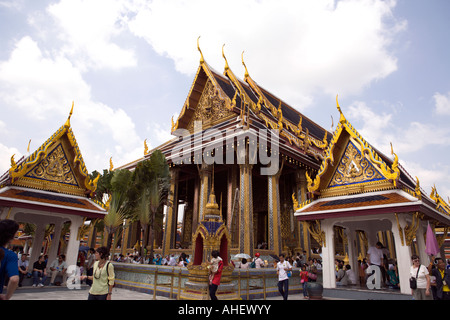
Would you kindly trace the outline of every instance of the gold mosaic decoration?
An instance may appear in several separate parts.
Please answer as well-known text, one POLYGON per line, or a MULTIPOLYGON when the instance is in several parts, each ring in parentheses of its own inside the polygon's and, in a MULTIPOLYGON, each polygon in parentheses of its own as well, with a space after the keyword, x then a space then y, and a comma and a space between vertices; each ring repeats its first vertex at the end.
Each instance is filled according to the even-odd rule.
POLYGON ((194 114, 188 127, 188 130, 193 130, 195 121, 203 121, 203 127, 207 127, 211 124, 230 116, 234 116, 236 115, 225 107, 226 101, 222 99, 218 91, 210 80, 208 80, 201 97, 199 101, 194 114))
POLYGON ((383 177, 369 162, 359 151, 353 144, 352 142, 349 142, 339 165, 328 187, 334 187, 351 184, 370 181, 374 181, 384 179, 383 177))
POLYGON ((25 175, 26 177, 67 184, 75 186, 79 186, 78 185, 71 168, 69 164, 61 144, 60 144, 52 151, 37 165, 25 175))

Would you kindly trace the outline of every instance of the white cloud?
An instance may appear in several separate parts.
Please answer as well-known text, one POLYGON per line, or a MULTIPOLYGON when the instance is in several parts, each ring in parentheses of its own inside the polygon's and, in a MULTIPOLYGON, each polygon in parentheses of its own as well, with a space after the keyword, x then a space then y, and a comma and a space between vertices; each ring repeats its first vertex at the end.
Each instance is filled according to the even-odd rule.
POLYGON ((72 58, 76 65, 84 70, 92 68, 95 69, 103 68, 118 69, 126 67, 135 67, 137 63, 134 51, 130 48, 126 49, 122 48, 114 42, 125 30, 123 20, 127 11, 123 1, 103 0, 63 0, 58 3, 50 5, 47 9, 48 14, 55 20, 57 26, 58 36, 64 43, 62 51, 67 56, 72 58))
POLYGON ((10 9, 19 10, 23 8, 24 4, 24 0, 15 0, 11 1, 0 1, 0 7, 5 7, 3 8, 10 9))
POLYGON ((450 92, 447 93, 447 95, 443 94, 437 92, 437 93, 434 94, 433 98, 435 102, 435 111, 437 115, 450 115, 450 92))
POLYGON ((448 177, 450 173, 450 166, 439 163, 432 166, 424 167, 417 162, 413 161, 408 161, 400 160, 401 164, 406 170, 406 171, 412 175, 414 180, 415 180, 416 175, 419 179, 421 188, 429 195, 433 186, 436 185, 439 193, 446 201, 448 194, 450 197, 450 189, 448 185, 448 177))
POLYGON ((347 118, 363 137, 367 141, 374 147, 387 156, 391 157, 390 150, 390 142, 392 142, 394 148, 394 152, 398 155, 401 164, 413 178, 416 176, 420 179, 421 186, 427 193, 431 192, 431 188, 435 183, 438 187, 439 193, 443 195, 450 194, 450 187, 448 184, 448 177, 450 173, 450 166, 439 162, 445 149, 450 146, 450 130, 446 127, 440 127, 433 123, 419 122, 415 122, 406 123, 403 128, 393 121, 394 117, 394 113, 384 113, 378 112, 369 107, 365 102, 358 101, 353 103, 348 107, 348 111, 344 113, 347 118))
POLYGON ((343 112, 351 122, 354 121, 362 122, 362 126, 357 129, 360 134, 372 145, 380 150, 384 153, 388 154, 388 152, 395 128, 393 121, 392 114, 381 113, 373 111, 365 102, 359 101, 354 101, 348 108, 348 112, 343 112))
MULTIPOLYGON (((137 158, 137 150, 142 150, 143 142, 138 135, 133 121, 123 109, 114 109, 100 102, 94 101, 91 96, 90 86, 83 79, 79 70, 75 68, 69 60, 57 54, 53 57, 42 51, 34 40, 29 37, 25 37, 18 41, 14 50, 11 54, 9 60, 0 63, 0 100, 10 109, 21 108, 22 118, 15 124, 23 126, 25 122, 37 127, 33 130, 38 132, 39 119, 45 120, 45 131, 51 126, 55 132, 64 122, 69 113, 71 102, 75 101, 74 113, 71 120, 72 127, 83 154, 88 170, 100 170, 109 166, 107 159, 112 156, 116 159, 117 163, 128 162, 137 158)), ((4 172, 8 167, 3 167, 9 160, 11 149, 3 146, 2 158, 0 169, 4 172)), ((10 121, 6 125, 14 127, 14 122, 10 121)), ((29 137, 34 140, 38 137, 29 137)))
POLYGON ((356 121, 362 123, 362 126, 358 128, 358 132, 371 144, 386 154, 390 154, 390 143, 392 141, 396 154, 411 154, 431 145, 438 146, 450 146, 450 129, 439 127, 432 123, 427 123, 414 121, 408 124, 404 128, 393 122, 394 113, 382 113, 372 110, 365 102, 357 101, 348 106, 347 118, 351 121, 356 121))
POLYGON ((240 57, 244 49, 246 62, 253 79, 297 107, 303 107, 311 102, 313 93, 318 90, 334 95, 338 92, 342 94, 356 93, 374 81, 386 77, 397 69, 397 60, 388 50, 394 36, 406 28, 406 22, 393 19, 392 10, 395 6, 395 1, 385 1, 373 0, 367 1, 345 0, 337 2, 332 0, 310 1, 266 1, 246 0, 219 2, 206 0, 176 1, 156 1, 142 2, 135 16, 130 17, 128 25, 132 33, 145 39, 159 54, 167 56, 173 60, 178 71, 187 74, 192 74, 198 65, 199 55, 196 49, 196 39, 201 34, 201 47, 206 61, 215 68, 225 65, 220 52, 222 43, 226 43, 225 52, 231 68, 238 76, 243 77, 243 70, 240 57), (299 90, 291 90, 293 86, 299 90))
POLYGON ((0 81, 2 85, 0 89, 0 99, 4 100, 7 105, 13 106, 26 111, 26 115, 42 119, 48 116, 50 111, 55 112, 61 111, 61 107, 66 108, 71 101, 75 99, 87 98, 90 94, 90 88, 83 80, 78 70, 73 67, 70 61, 59 55, 52 57, 44 54, 40 49, 34 40, 27 36, 19 40, 10 56, 10 60, 0 63, 0 81))

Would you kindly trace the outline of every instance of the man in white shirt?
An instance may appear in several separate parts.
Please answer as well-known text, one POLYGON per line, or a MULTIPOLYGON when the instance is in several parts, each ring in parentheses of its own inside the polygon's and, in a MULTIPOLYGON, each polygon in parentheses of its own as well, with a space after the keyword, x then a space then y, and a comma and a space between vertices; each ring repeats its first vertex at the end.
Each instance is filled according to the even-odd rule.
POLYGON ((55 280, 57 275, 61 275, 63 277, 63 281, 62 284, 66 284, 67 275, 66 271, 67 269, 67 265, 65 261, 65 255, 59 255, 58 259, 54 260, 50 267, 51 273, 51 278, 50 285, 54 285, 55 280))
POLYGON ((170 259, 168 263, 169 266, 176 266, 177 263, 175 258, 173 253, 172 255, 171 253, 170 259))
POLYGON ((380 267, 383 265, 383 251, 380 249, 383 247, 381 243, 379 242, 377 242, 375 247, 371 247, 368 249, 367 254, 368 263, 372 265, 376 265, 380 267))
POLYGON ((279 259, 280 257, 280 260, 277 264, 278 286, 279 291, 283 298, 283 300, 288 300, 289 280, 288 272, 292 272, 292 267, 288 261, 285 261, 285 257, 284 254, 280 254, 279 259))

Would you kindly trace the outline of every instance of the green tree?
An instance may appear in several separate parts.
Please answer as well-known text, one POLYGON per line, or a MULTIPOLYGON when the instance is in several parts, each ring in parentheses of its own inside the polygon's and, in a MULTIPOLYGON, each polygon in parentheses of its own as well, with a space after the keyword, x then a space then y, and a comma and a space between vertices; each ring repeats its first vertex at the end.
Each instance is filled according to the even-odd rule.
POLYGON ((169 191, 170 181, 169 168, 163 154, 158 149, 152 153, 149 159, 139 163, 133 173, 132 182, 132 186, 129 190, 129 202, 134 210, 136 219, 139 220, 144 232, 143 244, 141 248, 141 254, 144 258, 144 251, 150 243, 149 257, 152 264, 153 257, 156 221, 159 220, 157 214, 162 215, 162 206, 167 203, 167 196, 169 191))
POLYGON ((116 237, 120 233, 120 229, 123 225, 123 221, 129 216, 131 207, 128 204, 128 199, 127 194, 130 187, 132 173, 129 170, 123 169, 114 171, 110 183, 111 192, 110 194, 111 200, 108 199, 109 205, 108 212, 103 220, 105 228, 108 234, 107 245, 109 251, 111 248, 113 236, 116 233, 116 237))

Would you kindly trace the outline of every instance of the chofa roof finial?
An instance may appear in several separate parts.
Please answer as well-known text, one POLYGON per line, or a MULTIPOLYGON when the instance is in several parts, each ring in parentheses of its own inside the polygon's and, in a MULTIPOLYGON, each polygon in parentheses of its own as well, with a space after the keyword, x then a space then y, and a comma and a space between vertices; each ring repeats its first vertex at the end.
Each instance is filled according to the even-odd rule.
POLYGON ((197 47, 201 57, 200 58, 200 64, 203 64, 205 62, 204 59, 202 52, 200 48, 199 43, 200 36, 198 36, 197 41, 197 47))
POLYGON ((336 95, 336 100, 337 108, 340 114, 340 118, 339 122, 343 123, 346 122, 346 119, 343 114, 338 102, 338 95, 336 95))
POLYGON ((244 65, 245 70, 244 79, 245 79, 249 77, 249 74, 243 58, 244 51, 243 50, 241 56, 243 67, 244 65))
POLYGON ((74 106, 74 102, 73 100, 71 109, 69 115, 69 116, 65 124, 66 129, 67 128, 70 127, 70 119, 72 115, 74 106))

